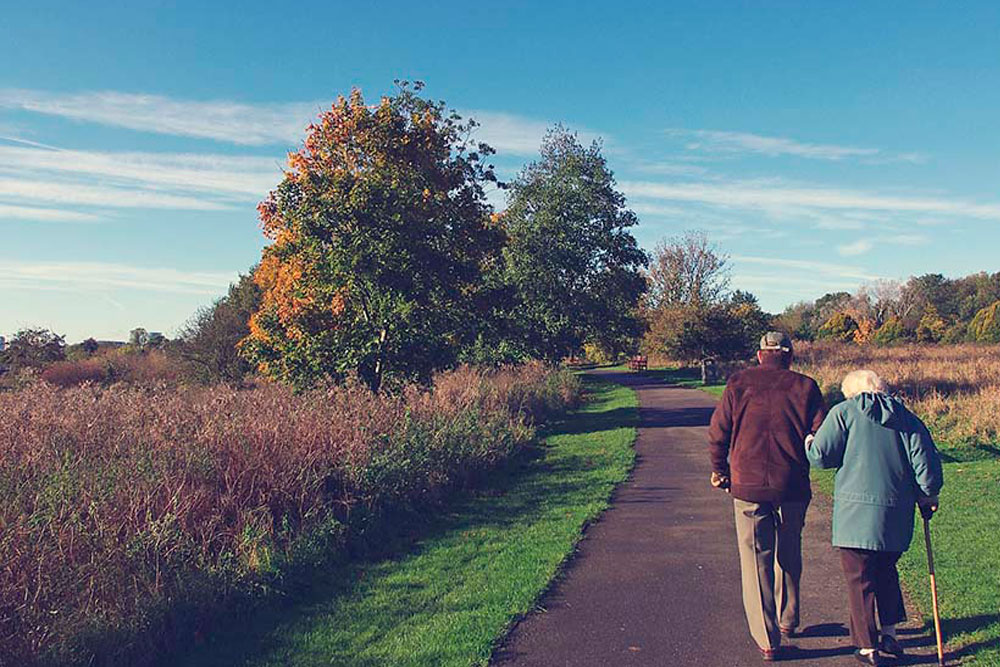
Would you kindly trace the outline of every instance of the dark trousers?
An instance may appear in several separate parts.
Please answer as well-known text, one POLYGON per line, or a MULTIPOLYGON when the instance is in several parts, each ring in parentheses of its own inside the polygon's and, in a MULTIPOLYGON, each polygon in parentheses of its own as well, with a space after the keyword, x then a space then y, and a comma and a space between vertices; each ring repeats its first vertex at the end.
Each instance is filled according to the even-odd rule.
POLYGON ((840 548, 841 562, 847 582, 850 612, 850 627, 853 643, 860 648, 874 648, 878 646, 878 629, 875 616, 877 607, 879 622, 883 625, 893 625, 907 620, 896 566, 901 553, 864 550, 860 549, 840 548))

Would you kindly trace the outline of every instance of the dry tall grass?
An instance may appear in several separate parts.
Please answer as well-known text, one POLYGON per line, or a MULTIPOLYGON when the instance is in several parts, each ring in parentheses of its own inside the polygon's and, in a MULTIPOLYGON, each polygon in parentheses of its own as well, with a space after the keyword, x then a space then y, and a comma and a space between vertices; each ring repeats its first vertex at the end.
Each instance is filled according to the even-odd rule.
POLYGON ((800 344, 796 346, 796 369, 815 378, 827 395, 837 396, 842 378, 851 370, 867 368, 878 372, 920 417, 925 420, 942 446, 995 452, 1000 443, 1000 346, 974 345, 956 345, 881 347, 838 344, 800 344))
POLYGON ((256 594, 297 560, 315 558, 342 539, 346 528, 388 506, 424 501, 504 460, 532 436, 532 421, 548 412, 564 410, 580 395, 576 378, 534 365, 490 373, 465 368, 441 375, 430 392, 413 387, 397 396, 378 396, 357 385, 298 396, 275 384, 243 392, 223 387, 174 389, 133 386, 57 388, 42 381, 27 390, 0 395, 0 665, 27 665, 40 658, 88 664, 140 664, 155 653, 156 641, 190 640, 199 613, 236 594, 256 594))

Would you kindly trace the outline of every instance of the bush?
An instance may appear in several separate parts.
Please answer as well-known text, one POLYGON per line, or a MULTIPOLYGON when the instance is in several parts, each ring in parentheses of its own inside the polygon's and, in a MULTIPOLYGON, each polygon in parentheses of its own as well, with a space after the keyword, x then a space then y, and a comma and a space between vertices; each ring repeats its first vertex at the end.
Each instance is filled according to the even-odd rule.
POLYGON ((141 385, 174 384, 179 380, 180 374, 175 362, 162 351, 154 350, 145 352, 133 351, 129 348, 123 348, 84 360, 56 362, 50 365, 39 374, 40 379, 62 388, 78 386, 88 382, 106 385, 122 382, 141 385))
POLYGON ((905 327, 902 321, 897 317, 890 317, 878 328, 872 336, 871 341, 875 344, 881 346, 887 346, 906 342, 912 338, 911 334, 905 327))
POLYGON ((429 502, 453 486, 468 484, 533 438, 532 422, 573 405, 580 395, 580 382, 570 374, 532 365, 489 372, 466 367, 439 376, 430 391, 412 385, 396 396, 376 395, 355 382, 340 388, 297 395, 283 386, 267 384, 251 391, 217 387, 166 388, 125 385, 63 388, 40 382, 29 391, 0 394, 0 554, 6 573, 0 580, 0 664, 30 665, 39 662, 148 665, 165 645, 190 642, 222 604, 259 597, 283 586, 283 576, 298 563, 319 559, 387 508, 429 502))
POLYGON ((852 341, 858 329, 858 324, 848 313, 838 312, 832 315, 819 329, 817 333, 817 337, 822 340, 829 340, 843 342, 847 342, 852 341))
POLYGON ((968 326, 968 334, 971 339, 977 342, 986 343, 1000 343, 1000 300, 991 305, 978 311, 968 326))

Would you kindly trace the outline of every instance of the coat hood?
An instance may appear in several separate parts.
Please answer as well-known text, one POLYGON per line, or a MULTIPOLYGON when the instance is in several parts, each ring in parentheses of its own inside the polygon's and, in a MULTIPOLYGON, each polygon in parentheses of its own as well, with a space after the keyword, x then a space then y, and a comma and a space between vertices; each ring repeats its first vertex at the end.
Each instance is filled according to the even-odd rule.
POLYGON ((901 401, 888 395, 880 393, 864 392, 851 399, 859 411, 867 418, 888 428, 899 429, 905 425, 908 412, 901 401))

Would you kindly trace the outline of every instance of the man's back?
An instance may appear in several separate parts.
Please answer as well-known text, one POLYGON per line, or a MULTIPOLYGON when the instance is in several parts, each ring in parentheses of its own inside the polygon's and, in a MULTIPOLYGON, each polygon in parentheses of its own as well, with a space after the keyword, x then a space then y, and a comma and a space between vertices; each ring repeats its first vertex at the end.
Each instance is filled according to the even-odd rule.
POLYGON ((776 364, 765 363, 733 375, 712 418, 709 435, 714 470, 731 475, 733 496, 742 500, 757 502, 805 501, 810 498, 809 467, 804 448, 805 436, 818 430, 826 413, 821 393, 814 380, 776 364))

